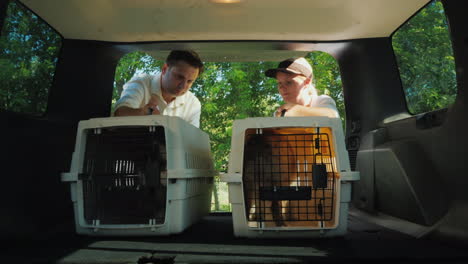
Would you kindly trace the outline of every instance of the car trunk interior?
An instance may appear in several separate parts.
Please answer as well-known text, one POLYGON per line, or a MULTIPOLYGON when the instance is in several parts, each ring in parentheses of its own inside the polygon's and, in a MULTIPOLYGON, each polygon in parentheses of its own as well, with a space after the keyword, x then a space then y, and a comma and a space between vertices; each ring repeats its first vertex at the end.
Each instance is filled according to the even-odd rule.
MULTIPOLYGON (((468 5, 465 1, 443 0, 443 5, 449 22, 457 73, 458 92, 455 103, 447 109, 415 115, 409 115, 390 36, 334 41, 266 41, 262 40, 172 41, 128 43, 64 38, 45 116, 37 117, 1 110, 0 120, 3 125, 0 134, 3 179, 0 192, 2 213, 0 220, 0 233, 5 246, 2 250, 3 258, 12 261, 35 263, 171 263, 256 263, 347 262, 387 260, 391 262, 414 262, 418 261, 463 262, 468 260, 466 249, 468 238, 468 179, 466 171, 468 144, 466 135, 468 74, 468 18, 465 13, 468 5), (97 117, 109 117, 110 113, 115 69, 120 58, 128 52, 143 51, 163 60, 171 49, 192 48, 214 61, 280 60, 293 56, 300 56, 312 51, 324 51, 334 56, 340 66, 346 110, 345 139, 352 169, 360 172, 360 180, 353 184, 352 200, 348 222, 348 233, 341 238, 287 239, 251 239, 234 237, 230 213, 213 213, 181 234, 165 237, 89 237, 76 235, 74 228, 73 208, 68 185, 60 181, 60 173, 69 171, 79 121, 97 117)), ((6 8, 7 1, 0 1, 0 18, 6 8)))

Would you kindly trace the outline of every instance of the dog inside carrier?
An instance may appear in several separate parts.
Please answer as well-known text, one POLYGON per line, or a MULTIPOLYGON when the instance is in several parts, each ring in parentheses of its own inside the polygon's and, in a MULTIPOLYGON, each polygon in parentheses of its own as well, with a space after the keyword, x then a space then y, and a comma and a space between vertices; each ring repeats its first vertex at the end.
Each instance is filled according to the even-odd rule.
POLYGON ((248 226, 253 228, 284 227, 319 228, 336 228, 339 202, 339 183, 334 146, 331 136, 331 129, 327 127, 280 127, 278 128, 253 128, 245 130, 243 171, 242 176, 246 215, 248 226))
POLYGON ((166 209, 167 165, 165 135, 164 126, 130 126, 128 127, 114 127, 98 128, 86 130, 86 150, 84 155, 83 172, 79 176, 83 183, 84 211, 84 218, 90 224, 94 221, 98 220, 100 224, 146 224, 150 222, 154 224, 164 224, 166 209))

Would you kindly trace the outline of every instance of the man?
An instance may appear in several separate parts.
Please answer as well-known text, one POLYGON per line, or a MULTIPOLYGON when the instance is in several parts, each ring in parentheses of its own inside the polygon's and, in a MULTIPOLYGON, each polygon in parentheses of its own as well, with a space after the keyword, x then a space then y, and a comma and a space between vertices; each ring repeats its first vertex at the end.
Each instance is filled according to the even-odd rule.
POLYGON ((195 126, 199 127, 201 109, 201 105, 198 99, 189 90, 196 79, 203 71, 203 64, 198 55, 192 51, 183 51, 177 50, 171 52, 167 58, 163 66, 160 74, 152 75, 145 74, 134 77, 124 85, 121 97, 116 103, 114 115, 119 116, 162 115, 177 116, 185 120, 195 126))
POLYGON ((316 116, 339 117, 334 100, 330 97, 326 95, 318 95, 316 90, 312 83, 313 73, 312 68, 306 59, 301 57, 302 58, 290 58, 279 63, 278 68, 274 69, 270 69, 265 72, 266 77, 277 78, 278 88, 279 92, 285 102, 285 104, 279 107, 275 113, 275 116, 281 116, 284 110, 284 116, 316 116))

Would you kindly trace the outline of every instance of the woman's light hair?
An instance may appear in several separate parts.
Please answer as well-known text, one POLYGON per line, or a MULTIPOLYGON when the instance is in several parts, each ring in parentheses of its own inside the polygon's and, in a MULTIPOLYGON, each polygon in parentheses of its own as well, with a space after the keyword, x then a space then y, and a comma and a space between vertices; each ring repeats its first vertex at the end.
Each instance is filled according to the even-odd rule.
POLYGON ((309 95, 311 95, 313 97, 319 96, 318 95, 317 89, 316 89, 314 84, 312 84, 312 82, 308 85, 308 89, 309 95))
MULTIPOLYGON (((308 95, 310 95, 313 102, 317 96, 318 98, 318 93, 312 78, 314 77, 309 77, 310 79, 310 81, 308 85, 307 84, 307 89, 308 95)), ((306 77, 302 75, 303 77, 308 78, 306 77)))

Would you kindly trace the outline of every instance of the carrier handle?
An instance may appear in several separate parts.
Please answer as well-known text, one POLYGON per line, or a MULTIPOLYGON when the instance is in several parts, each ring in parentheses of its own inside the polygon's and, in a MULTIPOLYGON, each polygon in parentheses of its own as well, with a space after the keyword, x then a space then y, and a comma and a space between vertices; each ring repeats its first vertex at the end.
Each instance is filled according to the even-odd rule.
POLYGON ((320 127, 317 127, 317 138, 315 138, 314 142, 314 146, 316 150, 317 148, 317 153, 314 154, 314 164, 316 164, 316 159, 317 155, 320 155, 322 157, 321 164, 325 164, 323 162, 323 154, 321 153, 320 138, 320 127))

